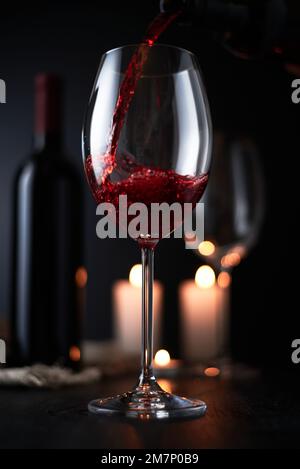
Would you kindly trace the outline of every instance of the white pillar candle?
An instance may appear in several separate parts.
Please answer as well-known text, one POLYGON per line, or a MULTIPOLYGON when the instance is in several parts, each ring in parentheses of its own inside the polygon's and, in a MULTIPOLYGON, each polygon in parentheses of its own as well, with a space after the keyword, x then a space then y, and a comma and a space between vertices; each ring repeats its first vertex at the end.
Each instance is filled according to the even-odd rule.
MULTIPOLYGON (((125 355, 139 355, 141 352, 141 311, 142 299, 141 295, 142 277, 142 266, 138 264, 131 269, 129 277, 129 281, 125 280, 118 280, 113 286, 114 331, 115 333, 116 344, 125 355)), ((161 334, 161 323, 163 292, 163 288, 160 282, 154 280, 153 291, 153 310, 154 332, 154 353, 160 348, 161 334)))
POLYGON ((225 335, 227 336, 227 319, 225 322, 225 311, 224 309, 226 296, 225 289, 216 284, 214 270, 208 266, 203 266, 198 269, 194 280, 188 280, 182 283, 179 288, 179 295, 181 318, 181 333, 182 347, 184 358, 189 361, 196 361, 206 363, 217 358, 218 354, 223 351, 225 339, 225 335))

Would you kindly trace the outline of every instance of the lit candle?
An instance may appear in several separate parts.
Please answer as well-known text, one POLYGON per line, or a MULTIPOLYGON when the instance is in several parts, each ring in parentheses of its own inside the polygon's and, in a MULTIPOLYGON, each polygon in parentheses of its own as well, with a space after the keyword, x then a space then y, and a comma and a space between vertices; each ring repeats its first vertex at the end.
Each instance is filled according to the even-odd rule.
POLYGON ((227 276, 218 277, 218 283, 216 283, 215 273, 211 267, 204 265, 198 269, 195 276, 195 280, 187 280, 180 285, 179 292, 179 296, 181 316, 181 330, 182 348, 185 359, 189 361, 195 361, 207 363, 216 359, 223 351, 227 335, 227 315, 228 307, 226 301, 228 294, 228 287, 229 285, 227 276))
MULTIPOLYGON (((141 264, 137 264, 131 268, 129 276, 129 281, 125 280, 119 280, 113 286, 114 329, 116 341, 116 344, 121 351, 128 355, 139 355, 141 351, 141 298, 142 276, 142 268, 141 264)), ((153 312, 154 334, 154 351, 158 350, 161 337, 161 318, 162 308, 163 288, 160 282, 154 280, 153 291, 153 312)))

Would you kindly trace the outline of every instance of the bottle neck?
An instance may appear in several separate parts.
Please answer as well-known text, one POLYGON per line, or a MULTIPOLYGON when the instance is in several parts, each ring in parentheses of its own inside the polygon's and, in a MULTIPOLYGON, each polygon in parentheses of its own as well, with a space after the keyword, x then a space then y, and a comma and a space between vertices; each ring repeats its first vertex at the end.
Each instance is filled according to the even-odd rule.
POLYGON ((34 137, 34 148, 39 151, 46 150, 59 150, 62 146, 62 88, 60 79, 56 76, 52 75, 45 74, 36 76, 35 85, 35 114, 34 137))
POLYGON ((55 151, 59 151, 62 149, 63 145, 63 141, 61 132, 51 133, 48 132, 44 133, 39 133, 35 132, 33 142, 34 149, 39 152, 41 152, 44 150, 55 151))

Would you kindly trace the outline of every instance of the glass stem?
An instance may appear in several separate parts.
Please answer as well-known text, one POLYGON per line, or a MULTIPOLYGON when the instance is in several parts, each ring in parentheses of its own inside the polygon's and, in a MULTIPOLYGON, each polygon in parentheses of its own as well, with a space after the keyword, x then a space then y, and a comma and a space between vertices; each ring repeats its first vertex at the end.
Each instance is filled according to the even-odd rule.
POLYGON ((141 374, 139 380, 139 387, 149 387, 156 382, 153 372, 153 368, 152 364, 153 358, 153 286, 154 264, 154 249, 149 247, 142 247, 142 274, 143 272, 142 281, 142 341, 141 370, 141 374))

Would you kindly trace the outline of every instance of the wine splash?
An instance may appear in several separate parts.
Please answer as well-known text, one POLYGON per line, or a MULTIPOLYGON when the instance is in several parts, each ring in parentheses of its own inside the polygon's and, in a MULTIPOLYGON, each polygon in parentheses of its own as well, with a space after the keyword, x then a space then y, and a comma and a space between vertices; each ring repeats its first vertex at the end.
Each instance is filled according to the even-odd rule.
MULTIPOLYGON (((161 204, 165 203, 170 206, 176 202, 180 204, 183 210, 184 204, 189 204, 190 213, 202 196, 208 181, 208 174, 203 174, 197 177, 180 175, 173 170, 153 169, 140 165, 135 165, 128 178, 112 183, 108 177, 102 184, 98 184, 95 176, 91 157, 89 156, 86 161, 86 171, 92 193, 97 204, 104 203, 110 203, 115 207, 116 219, 117 224, 126 229, 127 223, 135 217, 119 212, 119 195, 127 195, 127 208, 137 202, 145 204, 147 208, 148 218, 148 228, 150 231, 151 223, 151 204, 161 204)), ((164 230, 161 217, 158 220, 158 225, 155 237, 156 241, 166 236, 176 228, 182 224, 183 220, 182 216, 178 218, 171 217, 170 222, 170 229, 164 230)), ((144 241, 140 238, 139 242, 140 246, 146 245, 149 241, 144 241)), ((149 231, 145 234, 148 240, 152 237, 149 231)))
POLYGON ((105 202, 111 203, 116 207, 118 204, 118 198, 120 194, 127 194, 128 206, 136 202, 142 202, 148 207, 153 203, 161 203, 165 202, 169 204, 177 201, 181 204, 188 203, 195 205, 201 197, 205 189, 208 179, 208 175, 204 174, 197 176, 186 176, 177 174, 174 170, 153 169, 142 165, 135 165, 132 169, 128 177, 117 182, 111 182, 108 178, 100 185, 95 177, 92 159, 90 156, 86 160, 86 172, 92 192, 97 204, 105 202))
POLYGON ((142 202, 149 207, 151 203, 170 203, 177 202, 181 204, 188 203, 196 204, 201 197, 207 184, 208 177, 205 173, 196 177, 180 175, 172 170, 166 170, 139 165, 134 160, 123 155, 117 166, 116 155, 120 136, 129 107, 135 93, 138 82, 141 76, 151 48, 158 38, 177 17, 182 12, 180 10, 170 13, 160 13, 150 25, 143 40, 134 53, 126 70, 124 78, 121 84, 117 102, 114 110, 107 148, 104 156, 96 157, 101 173, 99 180, 95 175, 95 158, 90 155, 85 162, 85 169, 88 181, 97 204, 108 202, 117 207, 120 194, 127 194, 128 207, 135 202, 142 202), (117 182, 112 182, 110 176, 112 172, 119 176, 117 182), (128 178, 122 178, 121 173, 125 168, 128 178))

